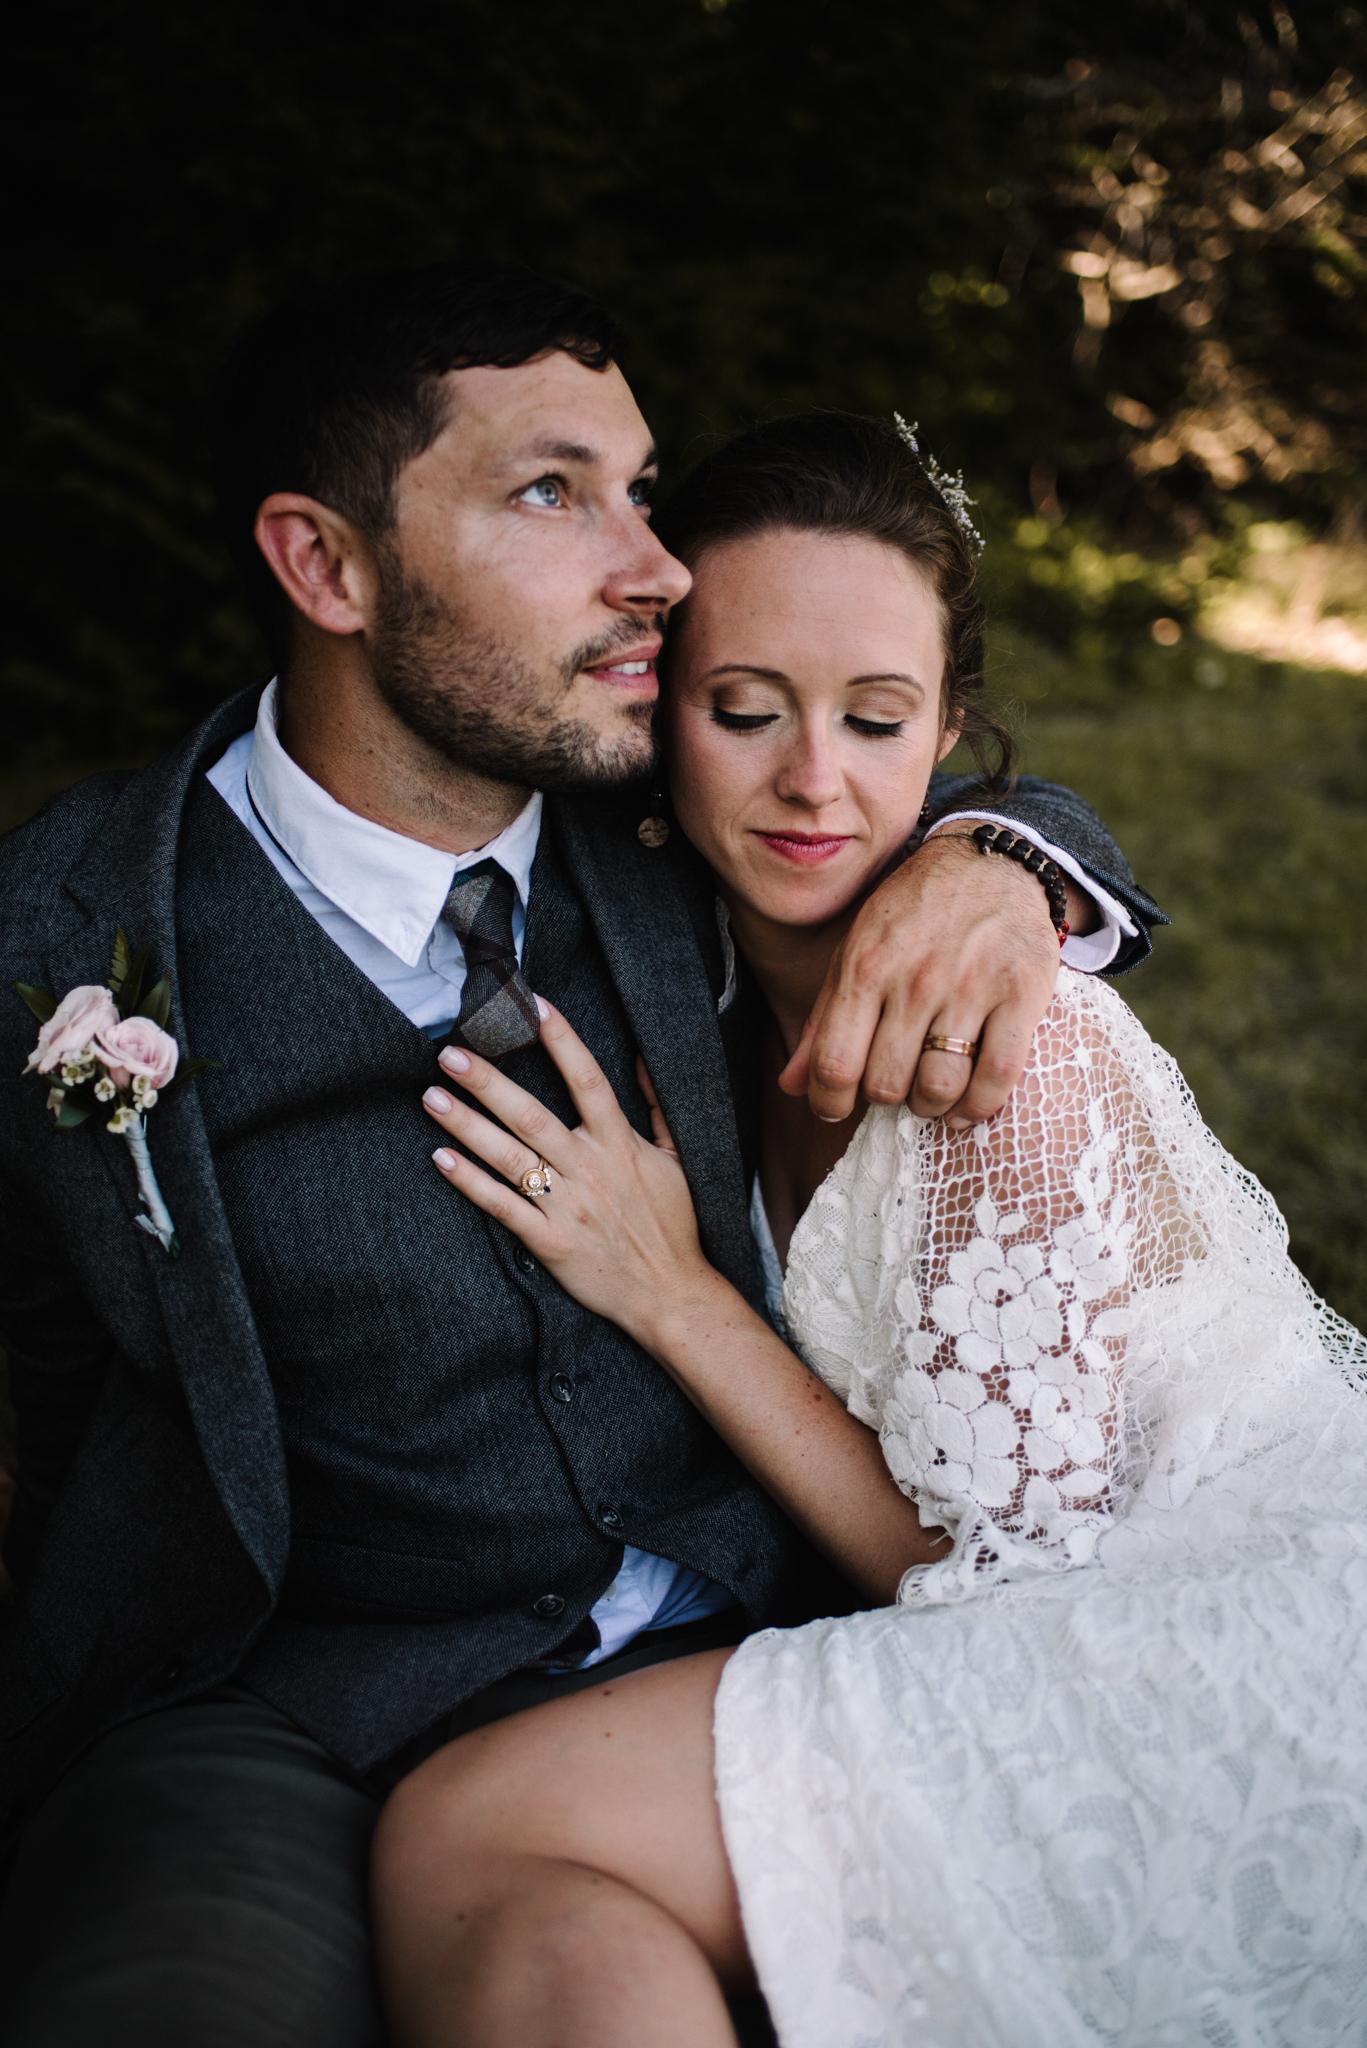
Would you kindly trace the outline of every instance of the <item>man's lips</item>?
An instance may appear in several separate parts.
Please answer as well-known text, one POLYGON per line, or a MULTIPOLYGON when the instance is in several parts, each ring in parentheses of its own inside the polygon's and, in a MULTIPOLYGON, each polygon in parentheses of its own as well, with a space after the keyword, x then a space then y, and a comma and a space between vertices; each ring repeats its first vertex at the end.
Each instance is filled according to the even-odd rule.
POLYGON ((814 866, 832 858, 850 843, 850 835, 806 834, 791 832, 770 832, 758 831, 754 835, 781 857, 797 865, 814 866))
POLYGON ((625 690, 654 691, 658 688, 655 664, 660 645, 658 641, 650 645, 615 657, 612 661, 590 666, 583 672, 606 686, 625 690))

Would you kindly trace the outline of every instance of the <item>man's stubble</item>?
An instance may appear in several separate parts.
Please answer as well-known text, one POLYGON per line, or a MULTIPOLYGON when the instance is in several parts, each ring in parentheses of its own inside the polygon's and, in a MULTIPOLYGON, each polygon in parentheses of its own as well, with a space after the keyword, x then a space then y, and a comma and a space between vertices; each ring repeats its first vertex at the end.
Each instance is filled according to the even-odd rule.
POLYGON ((564 793, 598 793, 649 778, 655 765, 651 704, 624 705, 625 728, 607 737, 585 720, 558 715, 558 708, 584 670, 640 643, 643 630, 663 631, 663 616, 649 623, 624 619, 617 630, 571 651, 549 674, 533 668, 507 643, 473 630, 459 612, 425 584, 405 576, 393 554, 384 562, 370 653, 375 684, 389 708, 415 734, 455 766, 503 784, 564 793))

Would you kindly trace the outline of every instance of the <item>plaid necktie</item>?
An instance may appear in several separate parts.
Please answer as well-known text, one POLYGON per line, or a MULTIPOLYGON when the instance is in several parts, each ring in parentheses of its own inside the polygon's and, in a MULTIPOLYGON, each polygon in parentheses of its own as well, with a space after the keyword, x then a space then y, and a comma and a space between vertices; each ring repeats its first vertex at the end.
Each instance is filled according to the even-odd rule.
POLYGON ((468 969, 456 1031, 465 1045, 485 1058, 494 1060, 538 1039, 540 1026, 535 999, 518 966, 512 929, 515 888, 510 876, 494 860, 488 859, 457 874, 442 913, 461 940, 468 969))

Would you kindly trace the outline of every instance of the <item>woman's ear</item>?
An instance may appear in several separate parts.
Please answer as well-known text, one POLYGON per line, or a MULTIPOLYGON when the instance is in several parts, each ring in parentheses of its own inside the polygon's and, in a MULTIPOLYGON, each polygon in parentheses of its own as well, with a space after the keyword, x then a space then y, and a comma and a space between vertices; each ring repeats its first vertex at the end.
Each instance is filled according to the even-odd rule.
POLYGON ((258 511, 254 532, 258 546, 293 607, 322 631, 347 637, 363 631, 370 624, 375 578, 369 549, 351 523, 335 511, 302 494, 280 492, 265 499, 258 511))
POLYGON ((937 764, 943 761, 953 749, 962 735, 962 724, 956 720, 952 720, 945 725, 940 738, 936 756, 937 764))

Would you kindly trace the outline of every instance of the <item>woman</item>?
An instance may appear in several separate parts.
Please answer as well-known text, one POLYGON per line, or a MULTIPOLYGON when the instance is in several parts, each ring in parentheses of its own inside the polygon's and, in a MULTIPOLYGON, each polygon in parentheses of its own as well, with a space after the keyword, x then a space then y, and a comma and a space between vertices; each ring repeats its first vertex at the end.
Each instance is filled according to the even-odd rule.
POLYGON ((428 1099, 437 1123, 466 1149, 434 1155, 451 1184, 513 1230, 572 1293, 641 1342, 875 1609, 661 1666, 463 1737, 402 1783, 376 1837, 375 1898, 382 1975, 398 2042, 692 2048, 735 2042, 723 1995, 760 1982, 784 2047, 1338 2042, 1360 2038, 1367 2015, 1367 1431, 1357 1384, 1362 1342, 1314 1299, 1289 1262, 1276 1209, 1206 1131, 1178 1074, 1111 989, 1064 969, 1020 1088, 994 1124, 961 1134, 887 1107, 826 1127, 776 1088, 839 936, 916 824, 932 768, 962 732, 983 740, 973 554, 945 500, 892 429, 827 415, 756 429, 706 464, 675 507, 670 538, 697 578, 671 644, 664 713, 676 817, 713 869, 729 932, 770 1009, 755 1225, 796 1356, 702 1259, 685 1182, 657 1111, 655 1148, 634 1136, 566 1021, 547 1011, 543 1035, 584 1120, 573 1133, 487 1064, 456 1051, 443 1060, 470 1100, 428 1099), (514 1190, 545 1161, 550 1191, 531 1201, 514 1190))

